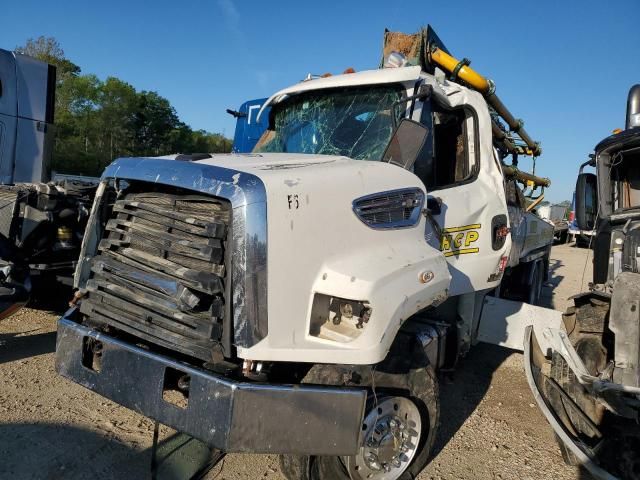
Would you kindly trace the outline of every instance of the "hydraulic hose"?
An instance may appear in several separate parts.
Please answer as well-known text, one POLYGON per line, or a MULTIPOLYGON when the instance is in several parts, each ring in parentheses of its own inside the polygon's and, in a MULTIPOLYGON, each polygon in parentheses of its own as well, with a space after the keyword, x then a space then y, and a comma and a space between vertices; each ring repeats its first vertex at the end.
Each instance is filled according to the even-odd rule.
POLYGON ((536 176, 526 172, 521 171, 516 168, 512 166, 507 165, 503 165, 502 169, 505 176, 511 176, 524 183, 530 182, 537 186, 545 187, 549 187, 551 183, 550 179, 536 176))

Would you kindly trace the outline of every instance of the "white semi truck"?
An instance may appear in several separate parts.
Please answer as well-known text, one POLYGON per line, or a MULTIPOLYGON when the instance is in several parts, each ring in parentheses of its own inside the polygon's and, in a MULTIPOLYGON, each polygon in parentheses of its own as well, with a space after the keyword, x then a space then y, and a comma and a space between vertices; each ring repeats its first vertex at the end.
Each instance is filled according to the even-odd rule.
POLYGON ((96 392, 223 451, 282 454, 282 470, 290 479, 403 479, 415 477, 427 463, 439 423, 438 370, 451 367, 479 340, 522 349, 525 329, 535 319, 536 328, 560 326, 560 313, 499 297, 504 296, 536 303, 546 271, 554 228, 526 210, 520 183, 548 186, 548 181, 526 174, 505 163, 506 155, 540 154, 539 147, 496 97, 491 83, 449 55, 430 27, 413 36, 386 32, 383 69, 306 80, 272 95, 263 108, 270 107, 268 128, 251 154, 209 155, 117 159, 106 170, 97 191, 76 272, 77 302, 59 321, 55 368, 60 374, 96 392))
POLYGON ((96 183, 69 179, 52 183, 50 176, 50 164, 53 146, 56 73, 54 66, 22 54, 0 49, 0 319, 12 314, 27 301, 32 290, 32 284, 45 287, 38 290, 41 294, 53 292, 59 283, 71 284, 82 238, 96 188, 96 183))

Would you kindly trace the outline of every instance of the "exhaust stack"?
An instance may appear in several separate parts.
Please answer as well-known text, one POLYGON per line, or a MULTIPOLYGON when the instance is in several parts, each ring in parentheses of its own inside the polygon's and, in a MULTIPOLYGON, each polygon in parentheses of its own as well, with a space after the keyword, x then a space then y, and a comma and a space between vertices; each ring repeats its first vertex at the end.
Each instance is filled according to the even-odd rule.
POLYGON ((636 128, 640 127, 640 84, 635 84, 630 90, 628 96, 625 129, 636 128))

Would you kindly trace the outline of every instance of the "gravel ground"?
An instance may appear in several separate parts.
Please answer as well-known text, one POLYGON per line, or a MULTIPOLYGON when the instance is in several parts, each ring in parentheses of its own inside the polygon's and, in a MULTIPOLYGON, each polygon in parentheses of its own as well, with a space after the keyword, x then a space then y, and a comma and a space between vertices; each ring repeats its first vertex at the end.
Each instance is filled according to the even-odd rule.
MULTIPOLYGON (((57 376, 54 371, 55 328, 59 313, 26 308, 0 323, 0 473, 2 479, 126 479, 150 478, 149 469, 153 422, 57 376)), ((549 427, 535 405, 524 376, 521 354, 488 345, 478 345, 461 361, 455 374, 441 380, 442 422, 433 459, 418 479, 528 479, 587 480, 588 475, 564 464, 549 427)), ((591 262, 587 261, 588 250, 563 245, 554 247, 552 253, 552 278, 544 292, 544 305, 561 310, 568 305, 567 297, 586 287, 591 275, 591 262)), ((263 455, 229 455, 205 478, 223 480, 256 479, 283 480, 276 457, 263 455)), ((162 427, 161 439, 171 434, 170 429, 162 427)))

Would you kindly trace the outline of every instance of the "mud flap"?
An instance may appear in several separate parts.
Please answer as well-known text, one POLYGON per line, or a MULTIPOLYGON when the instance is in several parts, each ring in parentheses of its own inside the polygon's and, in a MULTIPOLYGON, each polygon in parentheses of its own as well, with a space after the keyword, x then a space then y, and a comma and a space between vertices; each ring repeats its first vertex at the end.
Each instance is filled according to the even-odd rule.
MULTIPOLYGON (((618 480, 618 478, 605 471, 594 462, 592 453, 590 448, 582 443, 564 424, 561 419, 561 412, 555 411, 542 383, 551 380, 544 373, 544 363, 548 353, 543 351, 534 332, 533 326, 528 326, 525 331, 524 346, 524 363, 526 378, 538 406, 560 440, 575 457, 579 463, 597 479, 602 480, 618 480)), ((570 396, 565 392, 558 392, 565 395, 570 396)))
POLYGON ((201 479, 224 457, 224 453, 216 449, 212 449, 204 443, 184 433, 177 432, 164 439, 157 444, 156 451, 152 453, 151 476, 153 480, 174 480, 179 478, 192 480, 201 479))

